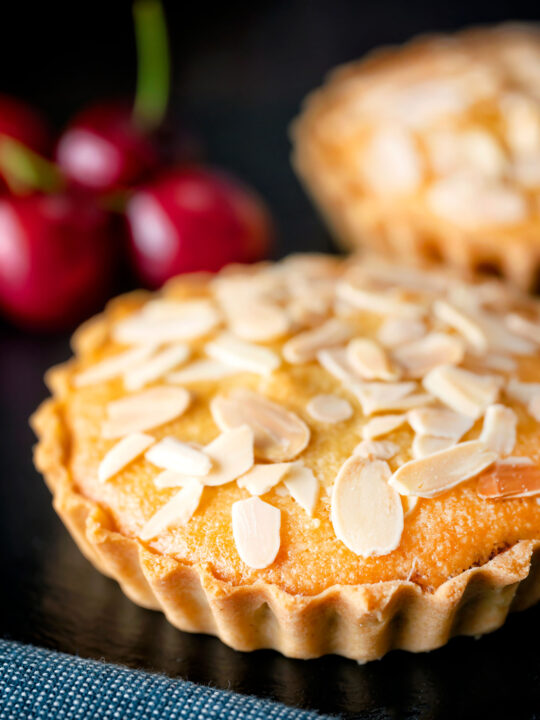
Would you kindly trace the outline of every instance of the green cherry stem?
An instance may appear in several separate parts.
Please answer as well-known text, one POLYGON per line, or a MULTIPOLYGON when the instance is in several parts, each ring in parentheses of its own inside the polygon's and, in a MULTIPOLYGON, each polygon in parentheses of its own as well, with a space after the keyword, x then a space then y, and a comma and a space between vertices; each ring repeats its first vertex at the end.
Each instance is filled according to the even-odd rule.
POLYGON ((62 176, 55 164, 36 153, 17 140, 7 136, 0 136, 0 169, 11 192, 15 194, 22 194, 32 191, 52 192, 61 188, 63 184, 62 176))
POLYGON ((147 131, 156 128, 161 122, 166 112, 169 97, 170 79, 170 62, 168 37, 165 16, 161 2, 157 0, 135 0, 133 7, 133 12, 138 63, 136 92, 133 113, 134 121, 147 131))

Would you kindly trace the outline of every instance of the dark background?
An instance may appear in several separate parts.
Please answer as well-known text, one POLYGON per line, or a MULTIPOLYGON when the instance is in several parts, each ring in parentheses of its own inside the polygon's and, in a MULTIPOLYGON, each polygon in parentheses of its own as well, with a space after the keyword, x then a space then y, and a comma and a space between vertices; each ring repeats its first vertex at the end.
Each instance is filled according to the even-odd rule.
MULTIPOLYGON (((49 493, 32 467, 30 451, 33 438, 26 419, 46 393, 41 379, 45 368, 69 356, 67 336, 35 337, 0 325, 0 635, 74 653, 152 669, 243 692, 269 696, 288 703, 360 718, 540 718, 539 608, 512 617, 503 629, 481 640, 459 639, 428 655, 394 654, 363 667, 336 657, 307 662, 287 660, 274 652, 236 653, 212 638, 183 634, 171 627, 160 614, 141 610, 125 598, 114 583, 97 573, 82 557, 50 507, 49 493)), ((187 128, 203 140, 208 161, 234 171, 257 188, 269 202, 280 232, 276 256, 292 250, 331 249, 331 241, 290 170, 287 128, 306 92, 318 85, 327 70, 378 45, 403 41, 417 33, 512 19, 538 19, 540 8, 533 2, 431 2, 298 0, 291 2, 166 2, 172 46, 174 70, 170 128, 187 128)), ((106 96, 131 95, 136 77, 130 3, 111 0, 107 3, 3 2, 0 17, 0 91, 12 93, 41 106, 59 129, 80 106, 106 96)))

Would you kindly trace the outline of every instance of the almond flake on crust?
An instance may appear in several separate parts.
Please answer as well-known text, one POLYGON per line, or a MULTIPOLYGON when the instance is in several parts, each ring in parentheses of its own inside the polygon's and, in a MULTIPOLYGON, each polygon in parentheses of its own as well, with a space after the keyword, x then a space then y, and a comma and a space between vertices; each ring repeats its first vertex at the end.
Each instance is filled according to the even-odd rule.
POLYGON ((404 519, 410 516, 418 504, 419 498, 415 496, 400 496, 401 498, 404 514, 404 519))
POLYGON ((169 470, 162 470, 153 480, 156 488, 161 489, 182 487, 192 479, 184 474, 169 470))
POLYGON ((361 382, 361 378, 357 376, 348 362, 346 348, 342 347, 336 347, 322 350, 317 353, 317 358, 320 365, 332 375, 346 385, 349 385, 356 382, 361 382))
POLYGON ((391 473, 386 462, 378 460, 368 462, 357 456, 352 456, 342 466, 333 485, 331 501, 331 519, 336 537, 340 540, 354 553, 363 557, 386 555, 396 549, 399 545, 403 529, 403 509, 400 497, 388 483, 391 473))
POLYGON ((353 409, 350 403, 345 399, 335 395, 327 394, 320 394, 311 399, 306 408, 307 411, 312 418, 318 421, 326 423, 336 423, 344 421, 350 418, 353 414, 353 409))
POLYGON ((294 463, 273 463, 269 464, 255 464, 248 472, 237 479, 237 484, 240 488, 244 488, 252 495, 262 495, 270 491, 274 486, 278 484, 291 468, 294 463))
POLYGON ((391 366, 391 364, 384 350, 379 344, 372 340, 365 338, 355 338, 349 342, 346 350, 348 363, 361 378, 367 380, 396 380, 399 374, 391 366))
POLYGON ((447 491, 465 481, 476 476, 495 461, 497 457, 496 453, 490 451, 481 441, 468 441, 419 459, 409 461, 396 470, 389 482, 394 489, 401 494, 430 498, 447 491))
POLYGON ((426 457, 442 450, 445 450, 456 445, 456 441, 454 439, 446 437, 439 437, 427 435, 415 435, 411 448, 412 457, 415 459, 420 459, 426 457))
POLYGON ((488 407, 485 414, 483 427, 479 439, 488 447, 499 455, 510 455, 514 448, 516 441, 517 415, 512 409, 501 404, 496 404, 488 407))
POLYGON ((540 395, 540 382, 527 382, 521 381, 516 378, 511 378, 508 382, 505 388, 505 393, 511 398, 527 406, 533 396, 540 395))
POLYGON ((169 374, 166 379, 170 383, 182 385, 187 385, 199 382, 210 382, 236 375, 242 372, 239 368, 233 367, 220 361, 211 359, 201 359, 191 363, 184 368, 175 372, 169 374))
POLYGON ((540 494, 540 468, 532 464, 518 463, 498 462, 493 467, 479 477, 477 487, 478 494, 484 499, 505 499, 536 496, 540 494))
POLYGON ((145 456, 147 460, 159 468, 190 476, 190 475, 203 476, 208 475, 212 466, 212 462, 206 454, 190 445, 173 437, 165 437, 146 452, 145 456))
POLYGON ((103 458, 98 469, 98 478, 100 482, 104 482, 111 478, 143 453, 155 442, 153 437, 142 433, 133 433, 123 438, 110 449, 103 458))
POLYGON ((400 346, 394 350, 393 358, 404 370, 410 377, 421 378, 433 369, 442 364, 459 364, 464 357, 465 349, 461 340, 457 337, 441 332, 433 332, 420 339, 400 346))
POLYGON ((440 365, 429 372, 423 380, 425 389, 444 404, 457 412, 468 416, 474 419, 478 419, 489 405, 494 403, 498 397, 500 385, 499 378, 485 375, 479 375, 466 370, 449 365, 440 365))
POLYGON ((433 310, 434 316, 444 323, 458 332, 467 342, 472 347, 478 352, 486 352, 488 345, 488 338, 482 326, 460 308, 456 307, 446 300, 436 300, 433 305, 433 310))
POLYGON ((320 488, 319 481, 315 476, 311 469, 300 463, 294 463, 289 470, 284 479, 284 484, 295 501, 305 510, 308 515, 312 516, 317 502, 320 488))
POLYGON ((138 536, 145 542, 154 538, 162 532, 173 526, 181 526, 186 524, 198 508, 204 486, 197 479, 189 478, 183 488, 178 492, 153 515, 143 527, 138 536))
POLYGON ((368 460, 388 460, 395 456, 399 452, 400 448, 397 444, 390 441, 363 440, 353 449, 353 455, 357 455, 362 458, 368 460))
POLYGON ((162 350, 146 361, 127 371, 123 374, 124 386, 131 391, 138 390, 150 383, 160 379, 167 373, 185 361, 190 356, 190 347, 184 344, 176 344, 162 350))
POLYGON ((253 497, 232 503, 232 520, 233 536, 239 556, 245 564, 254 569, 262 569, 270 565, 275 559, 278 553, 280 545, 280 534, 281 514, 279 509, 261 500, 257 497, 253 497))
POLYGON ((218 486, 234 481, 252 468, 254 461, 254 438, 252 429, 246 425, 241 426, 225 431, 216 438, 204 448, 204 452, 212 462, 212 469, 201 480, 205 486, 218 486))
POLYGON ((255 453, 257 457, 274 462, 291 460, 301 453, 309 443, 310 431, 308 427, 295 413, 257 393, 238 387, 227 396, 218 395, 211 402, 211 410, 214 420, 220 429, 225 430, 246 424, 252 428, 255 438, 255 453))
POLYGON ((422 181, 422 159, 415 146, 414 135, 406 129, 397 125, 386 125, 376 129, 365 148, 360 169, 365 181, 371 190, 380 195, 393 195, 414 192, 422 181), (391 173, 387 170, 392 167, 391 173))
POLYGON ((518 366, 517 362, 512 358, 506 355, 491 353, 491 352, 481 357, 481 362, 486 369, 498 372, 508 372, 506 373, 514 372, 518 366))
POLYGON ((102 428, 102 436, 106 438, 116 438, 133 433, 146 431, 174 420, 185 412, 189 405, 191 398, 189 392, 182 388, 163 386, 157 386, 134 395, 130 395, 109 403, 106 408, 108 419, 104 421, 102 428))
POLYGON ((395 348, 403 344, 418 340, 426 334, 426 325, 420 318, 399 318, 389 317, 384 320, 379 329, 377 335, 378 341, 385 347, 390 349, 395 348))
POLYGON ((355 309, 374 313, 384 315, 413 318, 425 315, 426 310, 423 305, 404 300, 397 296, 394 292, 369 290, 352 285, 350 282, 344 280, 338 283, 336 290, 338 299, 343 300, 355 309))
POLYGON ((525 317, 517 313, 509 313, 505 318, 507 326, 511 331, 537 344, 540 344, 540 323, 532 321, 525 317))
POLYGON ((393 414, 391 415, 383 415, 373 418, 362 427, 362 435, 365 440, 370 440, 389 434, 401 426, 407 421, 407 414, 393 414))
POLYGON ((412 393, 417 387, 415 382, 386 383, 380 382, 367 382, 365 383, 356 383, 350 386, 350 390, 355 394, 362 406, 363 413, 368 416, 374 413, 395 410, 404 411, 433 402, 433 398, 428 393, 412 393))
POLYGON ((205 345, 205 353, 213 359, 244 371, 264 375, 268 375, 278 368, 281 363, 279 356, 270 349, 253 344, 237 338, 231 333, 223 333, 217 338, 205 345))
POLYGON ((245 340, 256 342, 265 342, 274 340, 281 337, 289 331, 290 325, 290 319, 286 311, 282 308, 268 302, 252 301, 234 306, 234 310, 230 307, 227 313, 229 329, 237 336, 245 340))
POLYGON ((299 364, 312 361, 316 358, 319 351, 342 344, 350 338, 352 330, 348 324, 336 318, 327 321, 321 325, 314 329, 305 331, 288 340, 283 347, 283 356, 290 364, 299 364))
POLYGON ((409 411, 408 415, 408 421, 415 433, 422 435, 429 435, 444 438, 450 438, 456 441, 460 439, 473 426, 474 422, 470 417, 445 408, 420 408, 409 411))
POLYGON ((100 362, 89 367, 74 376, 73 382, 76 387, 82 387, 104 382, 120 376, 125 372, 138 365, 154 353, 156 349, 156 345, 144 345, 146 346, 132 348, 128 350, 106 358, 100 362))

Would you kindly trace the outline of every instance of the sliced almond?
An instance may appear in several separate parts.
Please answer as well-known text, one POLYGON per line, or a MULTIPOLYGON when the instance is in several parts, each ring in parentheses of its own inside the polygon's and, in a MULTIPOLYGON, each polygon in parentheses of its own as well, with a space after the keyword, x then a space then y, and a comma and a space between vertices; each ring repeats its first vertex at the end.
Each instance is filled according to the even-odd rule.
POLYGON ((268 492, 276 485, 280 482, 285 475, 292 467, 292 463, 272 463, 270 464, 256 464, 244 475, 237 479, 237 485, 241 488, 245 488, 250 494, 259 496, 268 492))
POLYGON ((383 348, 374 341, 366 338, 355 338, 348 343, 347 350, 347 360, 349 364, 353 369, 362 379, 369 380, 396 380, 399 374, 393 369, 387 356, 383 348))
POLYGON ((144 362, 129 370, 123 374, 124 385, 129 391, 139 390, 147 384, 160 379, 167 373, 182 363, 189 357, 190 351, 189 346, 182 344, 176 344, 163 350, 144 362))
POLYGON ((432 332, 421 339, 402 345, 395 349, 393 356, 394 360, 405 370, 410 377, 421 378, 431 370, 442 364, 459 364, 464 357, 465 349, 461 340, 454 336, 438 332, 432 332))
POLYGON ((362 427, 362 435, 365 440, 369 440, 386 435, 392 432, 396 429, 400 427, 407 421, 407 414, 393 414, 391 415, 383 415, 373 418, 362 427))
POLYGON ((399 452, 400 448, 396 443, 389 441, 363 440, 353 449, 353 454, 367 460, 387 460, 392 458, 399 452))
POLYGON ((419 499, 418 497, 408 496, 401 496, 401 498, 404 514, 404 519, 410 516, 416 507, 418 503, 419 499))
POLYGON ((343 281, 337 285, 336 291, 338 298, 346 302, 355 309, 378 314, 413 318, 422 317, 425 313, 425 307, 419 304, 404 300, 391 291, 377 291, 369 290, 353 285, 347 281, 343 281))
POLYGON ((414 459, 420 459, 449 448, 455 446, 456 442, 453 438, 432 436, 428 435, 415 435, 411 448, 411 452, 414 459))
POLYGON ((235 480, 250 470, 254 462, 254 454, 253 450, 254 442, 253 431, 246 424, 241 426, 225 431, 203 449, 212 462, 212 469, 202 480, 205 486, 219 486, 235 480))
POLYGON ((186 475, 204 476, 208 474, 212 466, 212 462, 206 454, 190 445, 173 437, 165 437, 148 451, 145 456, 148 461, 162 469, 168 470, 186 475))
POLYGON ((147 450, 154 442, 154 437, 141 433, 134 433, 123 438, 110 449, 103 458, 98 469, 98 478, 100 482, 104 482, 111 478, 147 450))
POLYGON ((102 424, 102 435, 106 438, 114 438, 133 433, 146 431, 172 421, 183 414, 190 404, 190 395, 185 389, 166 386, 157 386, 141 392, 135 395, 131 395, 112 402, 107 405, 107 411, 108 419, 102 424))
POLYGON ((499 379, 492 376, 479 375, 466 370, 449 365, 440 365, 429 372, 423 380, 423 384, 427 391, 446 405, 457 412, 475 419, 479 418, 490 404, 495 402, 499 393, 500 384, 499 379))
POLYGON ((211 411, 217 425, 224 430, 247 424, 252 428, 255 438, 255 452, 257 457, 275 462, 291 460, 303 451, 310 440, 310 431, 306 424, 293 412, 257 393, 238 387, 227 396, 219 395, 211 401, 211 411))
POLYGON ((256 342, 265 342, 274 340, 289 332, 290 318, 284 309, 274 304, 255 300, 250 302, 240 303, 229 309, 227 313, 229 327, 234 334, 245 340, 256 342))
POLYGON ((408 415, 408 421, 415 432, 421 435, 429 435, 444 438, 450 438, 456 441, 460 439, 473 426, 474 422, 470 417, 453 411, 448 409, 438 408, 420 408, 409 411, 408 415))
POLYGON ((517 415, 512 409, 500 404, 488 406, 485 414, 483 427, 480 435, 479 440, 485 443, 488 448, 500 455, 508 455, 513 451, 516 441, 517 415))
POLYGON ((205 352, 213 359, 244 371, 264 375, 268 375, 278 368, 281 363, 279 356, 269 349, 239 339, 230 333, 224 333, 205 346, 205 352))
POLYGON ((243 562, 250 567, 256 569, 262 569, 272 564, 278 553, 280 545, 280 532, 281 514, 279 509, 262 501, 257 497, 252 497, 232 504, 232 521, 233 535, 238 553, 243 562))
POLYGON ((391 474, 387 463, 379 460, 368 462, 357 456, 352 456, 342 466, 333 485, 331 501, 331 519, 336 537, 340 540, 354 553, 363 557, 386 555, 398 547, 403 529, 403 508, 399 496, 388 483, 391 474))
POLYGON ((314 397, 308 404, 306 408, 310 416, 317 421, 327 423, 336 423, 344 421, 350 418, 353 414, 353 408, 347 400, 338 396, 329 394, 322 394, 314 397))
POLYGON ((183 369, 170 374, 166 377, 168 382, 181 385, 187 385, 199 382, 209 382, 218 380, 238 374, 242 372, 240 369, 216 360, 208 359, 201 359, 190 364, 183 369))
POLYGON ((426 325, 421 319, 417 318, 400 317, 400 318, 389 317, 384 320, 377 333, 377 338, 382 345, 387 348, 395 348, 403 344, 418 340, 426 334, 426 325))
POLYGON ((361 381, 361 379, 354 371, 348 362, 346 348, 339 347, 322 350, 317 353, 317 358, 321 366, 336 378, 346 385, 350 385, 352 383, 361 381))
POLYGON ((506 316, 506 324, 511 331, 537 344, 540 344, 540 323, 532 321, 525 317, 517 313, 511 313, 506 316))
POLYGON ((506 355, 491 353, 481 356, 481 362, 486 369, 498 372, 514 372, 517 368, 517 362, 512 358, 506 355))
POLYGON ((532 396, 529 402, 528 407, 529 414, 538 422, 540 422, 540 393, 532 396))
POLYGON ((285 477, 284 484, 295 501, 298 502, 308 515, 312 516, 318 499, 320 487, 318 479, 316 478, 311 469, 299 463, 294 463, 285 477))
POLYGON ((516 378, 511 378, 508 382, 505 388, 505 394, 511 398, 527 406, 533 397, 540 395, 540 382, 525 382, 521 381, 516 378))
POLYGON ((139 537, 144 541, 150 540, 173 526, 181 526, 186 524, 198 508, 204 486, 196 479, 191 478, 186 483, 182 489, 178 492, 148 520, 139 533, 139 537))
POLYGON ((499 462, 478 478, 477 492, 480 496, 487 499, 504 499, 528 497, 540 494, 540 468, 534 465, 521 463, 512 464, 499 462))
POLYGON ((433 305, 433 312, 435 317, 462 335, 469 345, 479 352, 486 352, 488 345, 488 338, 482 326, 466 313, 446 300, 436 300, 433 305))
POLYGON ((314 329, 303 332, 290 339, 283 347, 283 356, 290 364, 299 364, 309 362, 315 359, 319 351, 339 345, 345 342, 350 338, 352 330, 348 324, 338 319, 331 319, 314 329))
POLYGON ((364 415, 393 410, 407 410, 427 404, 433 401, 432 397, 425 393, 413 393, 417 386, 415 382, 387 383, 377 382, 361 383, 356 383, 350 386, 350 390, 355 394, 361 404, 364 415))
POLYGON ((389 482, 394 489, 402 495, 410 495, 422 497, 434 497, 477 475, 496 460, 497 454, 491 451, 481 441, 469 441, 454 446, 448 449, 437 452, 420 459, 412 460, 398 468, 389 482))
POLYGON ((74 376, 74 386, 81 387, 104 382, 120 376, 125 372, 135 367, 154 353, 156 349, 156 345, 147 345, 140 347, 136 347, 126 351, 109 357, 96 364, 92 365, 74 376))
POLYGON ((192 478, 181 473, 175 472, 171 470, 162 470, 154 479, 154 486, 159 489, 182 487, 188 483, 192 478))

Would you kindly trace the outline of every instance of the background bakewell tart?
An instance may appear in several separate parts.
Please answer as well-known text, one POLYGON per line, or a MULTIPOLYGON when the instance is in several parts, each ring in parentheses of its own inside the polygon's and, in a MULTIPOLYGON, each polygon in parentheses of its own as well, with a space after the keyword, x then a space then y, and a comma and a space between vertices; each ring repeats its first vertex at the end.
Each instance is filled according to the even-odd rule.
POLYGON ((217 275, 176 278, 159 293, 135 293, 120 297, 74 335, 75 358, 48 373, 52 394, 31 421, 39 437, 35 459, 54 495, 54 506, 86 556, 103 572, 117 579, 128 596, 141 605, 162 610, 173 624, 186 631, 213 633, 236 649, 274 648, 289 656, 307 658, 333 652, 364 662, 395 648, 426 651, 444 644, 453 634, 482 634, 501 626, 510 610, 528 607, 539 599, 540 487, 538 432, 540 417, 540 304, 496 280, 460 280, 447 272, 406 268, 375 259, 344 261, 322 256, 294 256, 279 263, 228 268, 217 275))
POLYGON ((366 246, 408 259, 433 259, 465 269, 489 269, 528 289, 538 282, 540 251, 540 33, 535 25, 504 25, 492 28, 468 30, 455 35, 422 37, 402 47, 379 50, 364 60, 334 70, 322 87, 309 95, 292 131, 294 146, 293 161, 299 175, 342 243, 350 247, 366 246))

